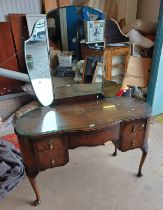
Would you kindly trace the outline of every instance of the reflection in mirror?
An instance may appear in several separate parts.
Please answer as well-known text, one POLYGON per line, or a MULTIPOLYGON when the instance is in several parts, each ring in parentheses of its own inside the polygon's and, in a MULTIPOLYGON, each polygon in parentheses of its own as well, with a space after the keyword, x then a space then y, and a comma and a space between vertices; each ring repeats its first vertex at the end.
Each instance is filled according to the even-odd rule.
POLYGON ((45 19, 41 19, 36 22, 36 23, 33 29, 33 31, 31 37, 26 41, 25 42, 25 55, 28 72, 34 91, 39 101, 43 106, 47 106, 51 104, 52 103, 54 99, 53 92, 53 88, 52 81, 51 72, 49 64, 48 43, 46 25, 45 19))
MULTIPOLYGON (((104 69, 104 65, 108 67, 108 59, 105 59, 105 52, 109 47, 104 48, 104 37, 102 43, 98 42, 90 43, 88 39, 88 32, 97 39, 97 32, 105 30, 92 30, 95 28, 104 27, 105 19, 99 19, 104 18, 104 14, 92 8, 86 7, 80 7, 70 6, 68 7, 58 8, 49 12, 46 17, 47 18, 48 28, 44 20, 39 20, 35 26, 31 38, 25 43, 26 51, 26 62, 33 87, 40 102, 44 105, 48 105, 52 103, 53 99, 53 90, 56 95, 64 90, 64 94, 68 92, 68 95, 78 96, 80 94, 84 94, 88 95, 88 90, 93 89, 93 88, 107 97, 114 96, 120 87, 120 85, 112 81, 112 77, 108 78, 108 70, 104 69), (91 30, 87 29, 87 22, 90 16, 96 18, 94 23, 89 26, 91 30), (49 60, 48 53, 51 57, 50 70, 49 65, 49 60), (49 48, 47 46, 47 38, 46 34, 48 34, 49 48), (53 86, 51 80, 51 73, 53 78, 53 86), (77 86, 84 91, 81 92, 77 86), (99 15, 91 15, 95 13, 99 15), (83 18, 85 14, 87 18, 83 18)), ((90 20, 91 24, 92 20, 90 20)))
MULTIPOLYGON (((94 87, 99 85, 101 88, 102 80, 102 74, 103 62, 101 57, 99 56, 88 55, 84 57, 82 55, 81 45, 88 46, 85 42, 86 36, 84 27, 85 19, 83 18, 89 14, 92 18, 94 13, 98 15, 94 15, 99 21, 99 16, 104 17, 103 13, 95 9, 89 7, 73 6, 66 7, 58 8, 51 11, 47 14, 47 19, 49 40, 51 59, 52 63, 51 63, 53 79, 54 83, 54 91, 56 96, 59 88, 64 86, 66 90, 67 89, 75 88, 78 90, 78 84, 84 90, 88 89, 88 85, 85 86, 85 84, 90 84, 94 87)), ((100 46, 96 43, 91 45, 91 47, 96 46, 100 46)), ((77 90, 75 95, 80 94, 77 90)), ((97 88, 99 94, 99 88, 97 88)))
POLYGON ((50 111, 46 113, 43 120, 42 127, 42 132, 55 131, 57 130, 57 125, 56 116, 56 112, 54 111, 50 111))

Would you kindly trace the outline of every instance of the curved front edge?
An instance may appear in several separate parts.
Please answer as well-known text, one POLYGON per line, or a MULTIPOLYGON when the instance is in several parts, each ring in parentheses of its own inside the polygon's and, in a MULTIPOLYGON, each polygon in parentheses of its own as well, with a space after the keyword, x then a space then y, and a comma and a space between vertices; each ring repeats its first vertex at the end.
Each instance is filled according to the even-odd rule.
POLYGON ((104 129, 98 130, 87 131, 83 131, 75 133, 76 132, 68 133, 67 137, 68 139, 68 147, 71 149, 73 149, 77 147, 84 146, 95 146, 102 145, 109 141, 115 141, 119 139, 120 127, 120 123, 116 123, 115 125, 111 125, 104 129))

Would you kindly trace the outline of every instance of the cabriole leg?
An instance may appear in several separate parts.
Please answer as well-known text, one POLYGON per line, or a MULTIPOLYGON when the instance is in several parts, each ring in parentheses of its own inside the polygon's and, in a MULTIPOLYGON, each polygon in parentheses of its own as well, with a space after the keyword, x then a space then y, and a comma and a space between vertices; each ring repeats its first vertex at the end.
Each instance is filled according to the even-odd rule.
POLYGON ((137 176, 140 177, 142 176, 142 168, 144 163, 147 156, 148 150, 148 145, 147 145, 142 148, 142 153, 141 162, 140 160, 139 168, 137 176))
POLYGON ((32 177, 28 176, 28 178, 31 184, 36 196, 36 200, 34 202, 35 207, 36 206, 40 204, 41 203, 40 196, 36 181, 35 177, 32 177))

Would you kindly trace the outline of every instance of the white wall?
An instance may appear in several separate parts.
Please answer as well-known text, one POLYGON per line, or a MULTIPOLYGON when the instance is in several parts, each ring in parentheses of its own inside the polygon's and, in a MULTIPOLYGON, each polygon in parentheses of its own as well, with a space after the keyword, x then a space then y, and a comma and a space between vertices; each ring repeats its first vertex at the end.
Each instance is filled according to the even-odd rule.
POLYGON ((138 5, 138 9, 137 18, 142 19, 149 20, 155 22, 157 22, 159 13, 160 4, 161 0, 139 0, 138 5))
POLYGON ((25 13, 36 14, 40 14, 42 10, 42 0, 0 0, 0 22, 7 21, 7 15, 10 13, 19 13, 23 14, 25 13))

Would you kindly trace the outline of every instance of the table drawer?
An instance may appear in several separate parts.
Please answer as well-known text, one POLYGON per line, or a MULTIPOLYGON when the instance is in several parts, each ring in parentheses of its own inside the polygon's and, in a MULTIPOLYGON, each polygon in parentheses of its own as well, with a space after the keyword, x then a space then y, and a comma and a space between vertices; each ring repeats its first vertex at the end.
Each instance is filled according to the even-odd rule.
POLYGON ((45 151, 37 154, 37 165, 39 170, 42 171, 47 169, 50 168, 66 165, 64 164, 68 163, 69 159, 68 150, 48 150, 50 151, 45 151))
POLYGON ((144 133, 144 131, 142 132, 132 133, 131 135, 121 136, 120 141, 120 150, 124 152, 125 151, 132 150, 138 148, 142 148, 144 144, 145 131, 144 133))
POLYGON ((43 137, 36 139, 35 144, 36 153, 37 152, 42 152, 55 149, 56 150, 60 150, 67 149, 67 141, 60 137, 59 137, 53 136, 55 137, 43 137))
POLYGON ((133 133, 145 131, 146 127, 146 119, 139 119, 137 120, 130 121, 128 122, 129 121, 123 122, 123 124, 121 126, 121 131, 120 135, 123 136, 128 135, 133 133))
POLYGON ((47 136, 36 139, 35 140, 35 148, 37 164, 38 170, 43 170, 54 167, 61 166, 65 165, 69 160, 68 150, 67 141, 65 137, 55 137, 57 136, 51 137, 45 137, 47 136))

